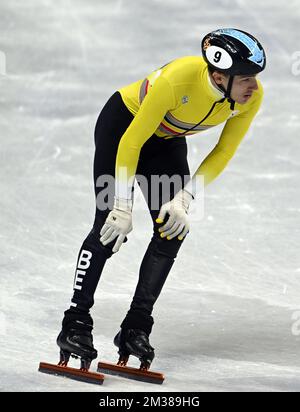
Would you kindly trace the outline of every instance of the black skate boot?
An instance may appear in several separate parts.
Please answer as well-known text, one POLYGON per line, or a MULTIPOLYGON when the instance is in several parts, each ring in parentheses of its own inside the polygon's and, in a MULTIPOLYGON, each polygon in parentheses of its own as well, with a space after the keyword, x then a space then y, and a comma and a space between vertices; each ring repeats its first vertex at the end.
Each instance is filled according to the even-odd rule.
POLYGON ((90 383, 102 384, 104 380, 104 376, 102 374, 91 372, 89 370, 92 360, 97 357, 97 352, 93 345, 92 328, 93 330, 93 320, 89 314, 70 309, 65 312, 65 316, 62 323, 62 329, 57 338, 57 343, 60 348, 60 360, 57 365, 40 362, 39 371, 50 374, 59 375, 90 383), (81 364, 80 369, 68 367, 69 357, 80 358, 81 364))
POLYGON ((92 328, 93 330, 93 321, 90 315, 85 313, 77 313, 70 310, 65 312, 65 316, 62 323, 62 329, 57 338, 57 344, 60 348, 60 365, 66 366, 69 360, 70 356, 81 359, 81 370, 88 370, 92 361, 97 357, 97 351, 93 345, 92 328))
POLYGON ((150 366, 154 358, 154 349, 149 342, 149 337, 143 330, 137 329, 121 329, 114 339, 114 343, 118 348, 119 359, 117 365, 105 362, 98 362, 98 372, 121 376, 126 378, 143 381, 149 383, 162 384, 164 380, 164 375, 160 373, 149 371, 150 366), (126 366, 130 355, 137 357, 140 360, 141 364, 139 369, 126 366))
POLYGON ((147 371, 150 367, 155 355, 154 352, 154 348, 150 345, 149 341, 149 337, 143 330, 137 329, 121 329, 114 339, 114 345, 118 347, 119 349, 118 353, 120 356, 118 363, 118 365, 122 366, 126 366, 130 355, 137 357, 141 361, 140 370, 147 371))

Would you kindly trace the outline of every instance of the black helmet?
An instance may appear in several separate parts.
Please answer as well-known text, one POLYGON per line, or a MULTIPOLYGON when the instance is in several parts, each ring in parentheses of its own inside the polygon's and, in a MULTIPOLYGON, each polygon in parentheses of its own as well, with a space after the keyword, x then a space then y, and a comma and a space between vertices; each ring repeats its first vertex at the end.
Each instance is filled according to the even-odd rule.
POLYGON ((236 75, 254 75, 264 70, 266 65, 266 57, 265 52, 262 46, 255 37, 248 33, 237 29, 229 28, 216 30, 210 33, 205 36, 202 41, 202 53, 205 60, 210 68, 233 76, 236 75))
POLYGON ((264 70, 266 65, 266 57, 265 52, 262 46, 255 37, 248 33, 237 29, 229 28, 219 29, 208 34, 202 39, 202 54, 210 69, 221 72, 230 76, 227 90, 220 86, 224 92, 225 96, 231 104, 231 108, 233 111, 235 102, 231 97, 231 92, 233 81, 235 75, 254 75, 264 70))

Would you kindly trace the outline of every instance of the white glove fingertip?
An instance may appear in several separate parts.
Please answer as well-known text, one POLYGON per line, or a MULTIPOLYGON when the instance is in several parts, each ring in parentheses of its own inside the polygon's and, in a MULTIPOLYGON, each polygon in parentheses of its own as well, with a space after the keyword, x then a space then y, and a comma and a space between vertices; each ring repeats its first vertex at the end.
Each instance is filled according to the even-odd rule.
POLYGON ((114 253, 118 252, 125 238, 125 235, 119 235, 115 244, 112 250, 114 253))
POLYGON ((100 238, 100 241, 103 246, 107 245, 106 244, 106 242, 101 239, 103 238, 100 238))
POLYGON ((106 240, 103 241, 102 239, 102 242, 100 238, 101 243, 105 246, 106 246, 109 242, 106 240))
POLYGON ((168 235, 167 238, 167 240, 172 240, 175 236, 173 233, 172 235, 168 235))
POLYGON ((179 236, 179 240, 183 240, 186 236, 189 231, 189 229, 190 228, 186 227, 185 228, 181 234, 179 236))
POLYGON ((170 235, 167 236, 167 239, 170 240, 176 237, 176 236, 180 236, 180 234, 182 231, 184 227, 184 225, 180 224, 179 224, 175 226, 170 235))
POLYGON ((170 240, 174 238, 180 234, 183 228, 184 227, 180 224, 179 224, 175 226, 174 226, 172 231, 170 235, 167 236, 167 239, 170 240))
POLYGON ((100 235, 103 236, 109 227, 109 225, 105 223, 102 228, 100 232, 100 235))

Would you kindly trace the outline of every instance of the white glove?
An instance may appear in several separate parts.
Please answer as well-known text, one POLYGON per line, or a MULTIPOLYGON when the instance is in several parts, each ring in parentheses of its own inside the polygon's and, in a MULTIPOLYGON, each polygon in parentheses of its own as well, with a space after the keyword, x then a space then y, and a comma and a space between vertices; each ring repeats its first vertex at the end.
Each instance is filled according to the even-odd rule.
POLYGON ((116 238, 118 238, 112 250, 113 253, 117 252, 120 248, 127 234, 132 231, 132 200, 126 199, 121 199, 115 197, 113 210, 109 214, 100 232, 100 241, 104 246, 111 242, 116 238))
POLYGON ((189 192, 183 189, 178 192, 172 200, 162 205, 159 214, 158 218, 156 220, 157 223, 163 223, 166 214, 168 213, 170 216, 168 220, 165 225, 159 228, 159 232, 161 232, 161 238, 167 237, 168 241, 177 236, 179 240, 183 240, 183 239, 189 231, 188 211, 189 205, 193 197, 189 192))

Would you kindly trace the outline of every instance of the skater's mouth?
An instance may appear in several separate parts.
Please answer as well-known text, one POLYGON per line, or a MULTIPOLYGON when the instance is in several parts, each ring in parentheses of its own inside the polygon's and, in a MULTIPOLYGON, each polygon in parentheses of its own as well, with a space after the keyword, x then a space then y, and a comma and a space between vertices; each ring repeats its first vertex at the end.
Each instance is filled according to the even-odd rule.
POLYGON ((252 97, 252 93, 247 93, 243 95, 243 98, 247 100, 251 98, 252 97))

